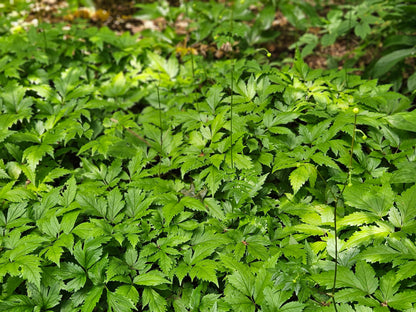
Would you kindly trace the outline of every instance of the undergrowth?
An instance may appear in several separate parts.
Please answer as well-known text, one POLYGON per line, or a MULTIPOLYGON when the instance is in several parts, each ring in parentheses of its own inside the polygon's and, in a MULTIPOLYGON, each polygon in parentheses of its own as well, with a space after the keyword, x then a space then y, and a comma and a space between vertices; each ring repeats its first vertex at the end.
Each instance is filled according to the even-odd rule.
MULTIPOLYGON (((299 51, 293 66, 275 67, 255 53, 248 57, 211 60, 192 54, 192 48, 178 51, 169 38, 158 35, 140 39, 126 33, 119 37, 106 28, 42 24, 24 31, 4 34, 0 39, 0 276, 1 285, 0 311, 336 311, 415 311, 416 246, 414 242, 416 230, 416 113, 407 97, 391 91, 391 85, 379 85, 376 80, 365 80, 344 70, 312 70, 303 61, 299 51)), ((239 40, 233 31, 239 25, 229 21, 215 37, 220 44, 239 40)))

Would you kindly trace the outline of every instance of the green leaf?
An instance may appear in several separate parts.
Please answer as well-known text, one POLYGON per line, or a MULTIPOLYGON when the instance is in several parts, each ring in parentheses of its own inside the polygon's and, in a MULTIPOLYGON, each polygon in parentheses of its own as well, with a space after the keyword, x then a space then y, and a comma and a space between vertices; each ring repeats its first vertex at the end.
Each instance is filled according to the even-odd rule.
POLYGON ((20 203, 10 204, 10 205, 7 212, 7 224, 9 224, 14 221, 21 217, 26 211, 27 203, 26 203, 22 202, 24 203, 20 203))
POLYGON ((104 84, 102 88, 103 92, 103 94, 109 97, 116 97, 121 96, 125 94, 129 88, 129 86, 124 76, 123 72, 120 72, 111 79, 111 81, 104 84))
POLYGON ((223 211, 216 200, 213 198, 205 198, 204 201, 208 209, 208 213, 213 217, 221 221, 225 219, 225 216, 223 211))
POLYGON ((57 264, 58 267, 60 267, 60 260, 61 256, 63 253, 63 249, 59 246, 55 244, 47 248, 47 250, 45 254, 46 258, 53 262, 57 264))
POLYGON ((136 306, 139 300, 139 294, 137 290, 134 285, 121 285, 123 286, 119 286, 116 290, 115 293, 123 296, 128 299, 136 306))
POLYGON ((6 299, 0 301, 0 311, 9 312, 33 312, 36 307, 36 305, 33 301, 33 300, 23 295, 13 295, 6 299))
POLYGON ((414 91, 415 89, 416 91, 416 71, 415 73, 411 75, 408 79, 407 84, 407 86, 410 92, 414 91))
MULTIPOLYGON (((199 199, 192 197, 188 196, 184 196, 180 201, 184 206, 194 211, 201 211, 206 212, 206 209, 203 203, 199 199)), ((196 197, 199 194, 195 194, 196 197)))
POLYGON ((92 266, 101 258, 102 252, 101 244, 98 240, 94 240, 90 238, 85 241, 83 246, 81 240, 76 244, 74 248, 74 257, 83 268, 88 269, 92 266))
POLYGON ((69 234, 72 230, 80 213, 80 211, 78 210, 76 211, 72 211, 68 213, 65 214, 62 218, 60 226, 61 229, 65 234, 69 234))
POLYGON ((375 273, 374 269, 370 265, 363 261, 361 261, 356 264, 356 268, 355 275, 361 286, 360 289, 369 295, 373 294, 378 287, 378 281, 376 277, 375 278, 375 273))
POLYGON ((192 280, 196 277, 201 280, 202 280, 214 283, 217 287, 219 287, 217 278, 216 273, 217 263, 212 260, 206 259, 196 263, 192 268, 189 273, 189 277, 190 276, 192 280))
POLYGON ((386 120, 395 128, 408 131, 415 132, 416 132, 416 111, 414 110, 410 112, 400 112, 390 116, 386 117, 386 120))
POLYGON ((179 202, 170 202, 163 206, 162 210, 164 218, 165 218, 166 226, 168 226, 172 220, 174 216, 175 216, 184 210, 184 206, 182 202, 181 201, 179 202))
POLYGON ((236 271, 232 273, 232 274, 228 276, 228 280, 231 285, 245 295, 249 297, 253 297, 254 291, 255 278, 248 268, 247 270, 243 271, 236 271))
POLYGON ((344 192, 344 197, 347 204, 353 207, 370 212, 378 217, 382 217, 386 216, 390 209, 393 205, 394 199, 394 193, 390 185, 385 185, 381 187, 373 185, 365 184, 356 184, 346 188, 344 192))
POLYGON ((35 168, 46 154, 49 154, 52 158, 53 156, 54 151, 53 147, 47 144, 42 144, 40 145, 33 145, 24 150, 23 155, 23 159, 26 160, 30 167, 35 168))
POLYGON ((396 276, 394 271, 389 271, 387 274, 383 275, 380 279, 380 290, 376 292, 376 296, 380 295, 381 299, 382 298, 383 302, 388 302, 392 299, 393 295, 397 292, 400 286, 397 282, 396 276))
POLYGON ((303 185, 309 180, 311 187, 315 187, 314 186, 317 176, 317 172, 315 167, 311 164, 305 163, 306 164, 301 164, 298 168, 293 171, 292 172, 289 177, 290 183, 294 191, 295 195, 303 185))
POLYGON ((392 307, 394 309, 401 311, 414 308, 414 304, 416 301, 416 291, 412 290, 406 290, 408 291, 401 292, 394 295, 392 299, 388 302, 388 306, 392 307))
POLYGON ((175 275, 178 279, 181 285, 184 278, 188 273, 190 269, 190 267, 184 262, 182 261, 181 260, 174 270, 174 273, 175 275))
POLYGON ((368 23, 362 21, 355 26, 354 30, 355 34, 363 39, 365 39, 367 35, 371 33, 371 29, 368 23))
POLYGON ((402 264, 397 272, 397 280, 403 280, 412 277, 416 275, 416 261, 409 261, 408 263, 402 264))
POLYGON ((172 56, 168 61, 160 56, 148 50, 147 55, 151 62, 151 66, 159 71, 166 73, 171 79, 175 78, 178 72, 178 63, 176 57, 172 55, 172 56))
POLYGON ((223 91, 223 88, 219 85, 214 85, 208 90, 206 98, 206 102, 207 102, 210 108, 212 113, 214 114, 216 110, 216 108, 220 102, 224 94, 222 91, 223 91))
POLYGON ((382 57, 378 60, 374 66, 373 71, 375 77, 380 77, 385 74, 395 65, 399 62, 403 60, 404 58, 412 56, 415 54, 416 50, 415 48, 411 48, 409 49, 405 49, 397 50, 386 55, 382 57))
POLYGON ((391 178, 390 182, 393 183, 415 183, 416 181, 416 163, 409 161, 403 161, 403 162, 398 165, 397 164, 398 170, 394 171, 391 178))
POLYGON ((344 245, 343 248, 345 249, 357 246, 362 244, 367 245, 375 239, 384 239, 390 235, 393 231, 392 229, 386 226, 365 226, 361 228, 360 227, 360 231, 355 231, 354 233, 344 245))
POLYGON ((230 287, 226 287, 224 292, 225 296, 225 298, 224 298, 227 303, 231 305, 232 309, 232 311, 241 312, 255 312, 256 310, 256 306, 255 302, 253 302, 251 298, 248 297, 239 291, 234 288, 230 287))
POLYGON ((137 310, 135 306, 132 301, 128 298, 121 294, 116 292, 112 292, 107 289, 107 299, 108 307, 113 310, 111 311, 118 312, 127 312, 133 310, 131 309, 137 310))
POLYGON ((165 278, 165 274, 161 272, 156 270, 153 270, 146 273, 141 274, 135 277, 133 281, 135 284, 143 286, 156 286, 164 284, 168 284, 171 282, 165 278))
POLYGON ((110 191, 107 197, 108 205, 107 213, 107 217, 110 221, 114 221, 117 215, 124 207, 124 201, 122 200, 122 196, 118 188, 116 187, 110 191))
POLYGON ((73 263, 68 263, 66 262, 61 264, 60 277, 64 280, 71 279, 66 285, 64 288, 68 291, 73 291, 75 292, 82 288, 85 284, 87 279, 87 274, 82 267, 79 266, 73 263))
POLYGON ((126 206, 126 214, 130 217, 135 218, 139 218, 145 215, 147 210, 153 201, 153 198, 147 197, 146 194, 137 188, 129 188, 125 194, 126 206))
POLYGON ((145 287, 143 291, 142 299, 143 303, 143 307, 144 306, 148 305, 151 312, 163 312, 167 311, 167 301, 161 296, 160 296, 158 292, 151 288, 145 287))
POLYGON ((42 285, 39 289, 33 284, 28 284, 28 292, 30 296, 35 302, 38 306, 42 306, 45 310, 50 309, 54 307, 59 304, 61 299, 62 295, 60 295, 60 288, 58 283, 53 283, 50 287, 46 287, 42 285))
POLYGON ((413 221, 416 216, 416 185, 414 185, 408 189, 404 192, 401 195, 396 201, 397 207, 399 209, 402 219, 403 226, 412 221, 413 221))
POLYGON ((220 186, 222 181, 225 177, 226 175, 223 171, 218 169, 214 166, 211 166, 206 169, 204 169, 200 174, 201 179, 202 177, 206 176, 206 179, 205 179, 207 186, 210 191, 212 196, 214 196, 220 186))
POLYGON ((21 276, 25 279, 34 284, 38 287, 40 287, 40 283, 42 270, 40 267, 40 260, 37 256, 31 255, 25 255, 27 256, 20 257, 15 261, 20 264, 21 270, 21 276))
POLYGON ((269 258, 269 253, 267 248, 265 247, 269 245, 269 241, 264 237, 257 235, 252 235, 248 237, 247 237, 246 241, 247 245, 247 252, 253 256, 255 258, 261 260, 265 260, 269 258))
POLYGON ((81 308, 81 312, 92 312, 96 306, 100 299, 103 291, 104 290, 104 286, 93 286, 88 292, 86 297, 85 298, 85 302, 81 308))

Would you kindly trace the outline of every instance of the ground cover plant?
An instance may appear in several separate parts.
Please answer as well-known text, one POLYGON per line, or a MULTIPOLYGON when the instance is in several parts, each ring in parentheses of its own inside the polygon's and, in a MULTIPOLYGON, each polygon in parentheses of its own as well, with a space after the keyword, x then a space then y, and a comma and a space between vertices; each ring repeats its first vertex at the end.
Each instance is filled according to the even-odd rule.
MULTIPOLYGON (((392 91, 392 87, 351 74, 353 69, 332 70, 312 69, 305 63, 298 49, 293 64, 278 66, 269 61, 268 52, 262 49, 263 39, 273 37, 265 20, 251 30, 244 27, 243 18, 254 2, 245 1, 228 6, 222 5, 207 20, 226 19, 221 28, 209 29, 207 36, 222 50, 223 57, 219 59, 194 53, 195 46, 183 44, 182 38, 171 32, 117 35, 106 27, 96 28, 84 24, 44 23, 26 29, 13 27, 10 20, 3 16, 0 46, 0 311, 416 311, 415 277, 416 273, 416 112, 411 98, 392 91)), ((195 42, 207 40, 195 31, 195 42)))

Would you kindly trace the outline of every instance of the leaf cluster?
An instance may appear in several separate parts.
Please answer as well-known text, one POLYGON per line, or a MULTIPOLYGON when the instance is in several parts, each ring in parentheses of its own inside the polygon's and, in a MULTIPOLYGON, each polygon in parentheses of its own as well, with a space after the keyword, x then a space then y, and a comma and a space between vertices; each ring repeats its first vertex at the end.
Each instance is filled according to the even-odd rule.
POLYGON ((0 38, 0 134, 0 311, 9 311, 333 311, 330 300, 333 294, 341 311, 413 311, 416 294, 412 280, 416 274, 414 237, 416 188, 415 143, 416 116, 409 99, 374 80, 366 81, 343 70, 311 70, 298 55, 294 66, 278 68, 249 59, 213 61, 177 55, 171 39, 161 36, 142 38, 125 34, 119 36, 107 29, 42 24, 23 33, 10 33, 0 38), (337 243, 339 277, 335 294, 330 293, 334 274, 335 238, 337 243), (332 226, 335 207, 340 231, 336 237, 332 226))

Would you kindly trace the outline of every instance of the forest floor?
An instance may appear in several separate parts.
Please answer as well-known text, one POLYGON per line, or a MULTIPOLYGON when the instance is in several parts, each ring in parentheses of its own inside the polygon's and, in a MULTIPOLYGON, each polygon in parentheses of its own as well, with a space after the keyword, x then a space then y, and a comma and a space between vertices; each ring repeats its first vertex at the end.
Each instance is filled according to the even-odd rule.
MULTIPOLYGON (((144 20, 134 16, 139 11, 135 5, 136 1, 126 0, 121 1, 103 0, 96 0, 94 8, 81 7, 76 10, 70 10, 68 1, 48 0, 39 0, 32 7, 27 19, 28 22, 46 21, 51 23, 64 22, 71 23, 78 19, 82 19, 92 26, 101 27, 106 26, 116 32, 121 33, 127 31, 134 35, 147 29, 155 31, 162 31, 168 26, 172 27, 178 35, 184 35, 186 41, 190 32, 189 27, 192 21, 180 15, 172 24, 162 17, 151 20, 144 20)), ((354 37, 338 38, 334 44, 324 47, 319 44, 313 53, 305 58, 305 62, 312 68, 328 69, 328 58, 339 60, 339 68, 342 68, 345 59, 354 57, 354 52, 360 42, 354 37)), ((275 59, 293 58, 294 50, 293 46, 303 34, 289 23, 287 19, 281 12, 277 11, 272 25, 274 30, 281 33, 276 39, 265 44, 264 48, 271 52, 275 59)), ((209 46, 202 43, 192 45, 199 54, 203 54, 209 49, 218 58, 222 58, 224 54, 217 50, 215 45, 209 46)), ((369 49, 359 60, 356 68, 363 68, 370 63, 374 56, 375 51, 369 49)), ((309 28, 306 32, 320 36, 320 28, 309 28)), ((176 6, 175 0, 169 0, 170 5, 176 6)))

